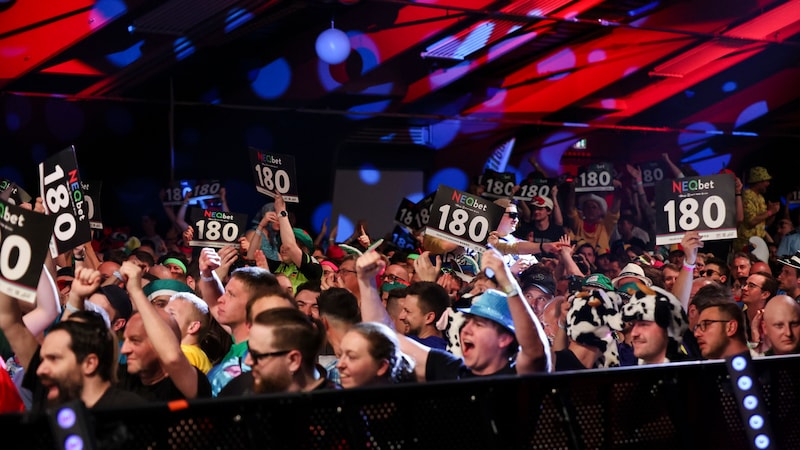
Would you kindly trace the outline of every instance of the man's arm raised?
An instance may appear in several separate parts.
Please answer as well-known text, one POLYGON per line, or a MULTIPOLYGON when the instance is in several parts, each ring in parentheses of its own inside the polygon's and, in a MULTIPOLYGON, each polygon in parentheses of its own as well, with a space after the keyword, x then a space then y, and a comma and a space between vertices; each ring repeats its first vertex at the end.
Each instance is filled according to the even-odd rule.
POLYGON ((549 372, 552 370, 551 356, 549 342, 543 329, 528 303, 523 298, 523 293, 516 279, 504 263, 502 256, 497 250, 489 249, 482 254, 481 262, 484 272, 488 269, 493 271, 499 288, 508 295, 507 301, 515 328, 515 335, 520 347, 516 362, 516 369, 518 374, 549 372))
MULTIPOLYGON (((371 249, 356 260, 356 268, 360 292, 362 320, 366 322, 377 322, 382 323, 394 329, 394 323, 382 303, 377 286, 376 276, 385 269, 385 262, 379 253, 371 249)), ((415 360, 415 374, 418 381, 425 381, 427 359, 430 348, 414 341, 403 334, 395 330, 402 351, 415 360)))
POLYGON ((703 243, 701 239, 700 234, 696 231, 687 231, 684 236, 681 242, 681 246, 685 253, 683 264, 672 290, 673 294, 678 298, 685 311, 688 312, 688 308, 691 298, 691 291, 694 279, 693 274, 697 256, 698 249, 703 247, 703 243))
MULTIPOLYGON (((198 393, 198 373, 187 359, 180 346, 179 331, 173 328, 146 296, 142 288, 142 278, 143 270, 133 262, 125 261, 120 268, 120 272, 126 280, 126 286, 134 306, 141 316, 145 331, 158 355, 159 360, 163 368, 178 389, 189 399, 196 398, 198 393)), ((163 310, 163 314, 168 316, 163 310)))

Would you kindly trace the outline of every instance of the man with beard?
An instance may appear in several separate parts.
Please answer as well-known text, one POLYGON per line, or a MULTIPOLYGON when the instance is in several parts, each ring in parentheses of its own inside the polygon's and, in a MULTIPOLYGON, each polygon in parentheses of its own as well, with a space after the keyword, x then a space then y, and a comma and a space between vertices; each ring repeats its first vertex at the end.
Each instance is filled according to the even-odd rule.
POLYGON ((251 328, 248 343, 248 351, 245 361, 251 368, 254 380, 254 392, 258 394, 293 392, 306 392, 327 389, 340 389, 341 386, 327 379, 325 371, 316 363, 317 357, 325 342, 325 329, 319 320, 312 318, 295 308, 274 308, 259 313, 255 318, 251 328))
MULTIPOLYGON (((698 320, 693 328, 694 335, 697 339, 699 349, 704 359, 722 359, 737 354, 748 351, 744 322, 744 315, 740 307, 735 303, 729 289, 725 286, 709 285, 700 289, 695 295, 695 301, 703 301, 702 307, 698 308, 699 312, 698 320)), ((751 356, 756 356, 755 352, 751 352, 751 356)))
POLYGON ((418 342, 431 348, 446 349, 447 343, 442 332, 435 326, 449 305, 449 297, 447 291, 434 281, 419 281, 411 284, 406 290, 406 295, 398 319, 405 324, 406 335, 418 342))
POLYGON ((113 385, 117 364, 115 339, 101 316, 97 313, 89 311, 79 311, 71 316, 69 320, 60 322, 53 326, 43 341, 40 351, 41 361, 36 371, 40 381, 47 393, 47 404, 56 405, 79 399, 88 407, 94 409, 132 406, 147 403, 142 397, 113 385))

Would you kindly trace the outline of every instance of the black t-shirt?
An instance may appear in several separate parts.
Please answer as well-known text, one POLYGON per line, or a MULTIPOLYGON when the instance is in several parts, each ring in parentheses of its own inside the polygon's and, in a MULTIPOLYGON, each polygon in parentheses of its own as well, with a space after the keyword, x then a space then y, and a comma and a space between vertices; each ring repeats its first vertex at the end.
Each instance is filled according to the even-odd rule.
MULTIPOLYGON (((124 389, 139 395, 149 401, 168 401, 184 399, 186 398, 180 390, 175 385, 171 378, 167 377, 160 381, 152 385, 144 385, 138 375, 128 374, 126 365, 119 365, 119 386, 124 389)), ((211 385, 206 375, 196 367, 194 367, 198 379, 197 394, 197 398, 209 398, 212 396, 211 391, 211 385)))
POLYGON ((578 370, 585 370, 587 369, 570 349, 555 351, 555 372, 578 370))
MULTIPOLYGON (((476 375, 465 365, 463 359, 443 350, 435 349, 431 349, 429 352, 426 365, 426 381, 431 381, 454 380, 481 377, 483 375, 476 375)), ((486 376, 517 375, 515 367, 510 363, 502 369, 492 374, 486 376)))
POLYGON ((254 379, 251 371, 247 371, 242 373, 229 381, 218 393, 217 397, 225 397, 249 395, 254 393, 254 379))
MULTIPOLYGON (((218 397, 234 397, 254 394, 254 380, 252 371, 242 373, 228 382, 218 393, 218 397)), ((340 385, 327 378, 327 372, 321 365, 317 364, 316 367, 319 372, 326 380, 316 387, 313 391, 332 389, 343 389, 340 385)))
POLYGON ((563 226, 556 225, 551 219, 548 229, 540 230, 536 229, 533 222, 521 225, 517 229, 513 234, 516 237, 523 240, 527 240, 530 233, 533 232, 533 241, 539 243, 547 243, 558 242, 563 237, 566 232, 563 226))
POLYGON ((149 402, 139 395, 136 394, 115 386, 112 386, 107 389, 103 395, 95 404, 91 409, 123 408, 135 406, 145 405, 149 402))

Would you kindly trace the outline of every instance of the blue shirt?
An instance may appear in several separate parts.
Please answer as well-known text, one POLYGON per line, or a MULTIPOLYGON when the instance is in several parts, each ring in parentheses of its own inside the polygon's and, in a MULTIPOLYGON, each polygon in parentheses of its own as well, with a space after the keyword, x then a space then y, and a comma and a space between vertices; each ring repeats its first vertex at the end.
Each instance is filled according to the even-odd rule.
POLYGON ((207 376, 212 388, 212 396, 215 397, 219 394, 220 390, 234 378, 243 373, 251 370, 250 366, 246 365, 244 362, 247 352, 247 340, 242 342, 233 344, 228 352, 219 363, 212 367, 207 376))

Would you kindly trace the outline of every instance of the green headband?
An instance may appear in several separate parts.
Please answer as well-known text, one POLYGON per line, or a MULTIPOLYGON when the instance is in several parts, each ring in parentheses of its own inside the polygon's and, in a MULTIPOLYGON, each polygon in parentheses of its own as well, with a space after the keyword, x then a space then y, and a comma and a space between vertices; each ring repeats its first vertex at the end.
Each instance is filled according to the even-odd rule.
POLYGON ((183 270, 184 273, 187 273, 187 268, 185 264, 183 262, 176 258, 166 258, 162 263, 162 265, 173 264, 179 267, 183 270))

